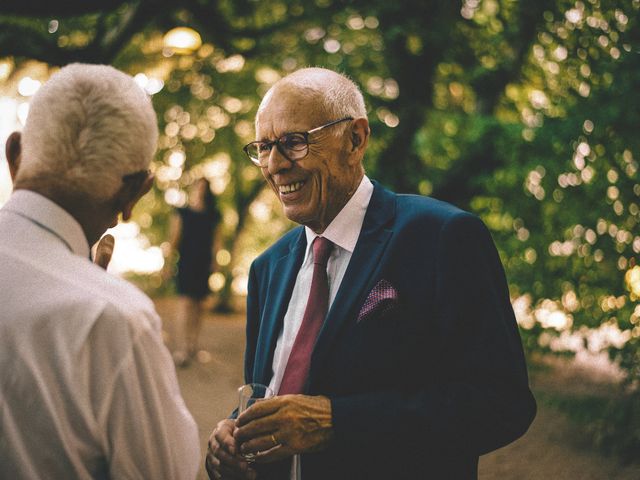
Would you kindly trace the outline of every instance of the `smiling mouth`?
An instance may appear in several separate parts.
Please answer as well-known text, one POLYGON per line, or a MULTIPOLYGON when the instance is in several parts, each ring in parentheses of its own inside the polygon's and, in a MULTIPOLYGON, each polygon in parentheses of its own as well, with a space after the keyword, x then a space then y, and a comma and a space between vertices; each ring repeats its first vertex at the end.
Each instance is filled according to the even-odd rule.
POLYGON ((306 182, 302 181, 300 182, 296 182, 284 185, 279 185, 278 187, 279 193, 284 194, 292 193, 297 191, 301 189, 305 183, 306 182))

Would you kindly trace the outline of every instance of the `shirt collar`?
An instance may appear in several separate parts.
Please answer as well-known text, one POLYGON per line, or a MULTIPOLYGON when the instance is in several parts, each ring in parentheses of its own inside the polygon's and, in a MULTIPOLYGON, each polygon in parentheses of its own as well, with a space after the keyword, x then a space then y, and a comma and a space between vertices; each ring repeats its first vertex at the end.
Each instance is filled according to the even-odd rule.
MULTIPOLYGON (((362 226, 364 219, 374 188, 372 183, 369 178, 365 175, 361 181, 356 191, 346 204, 321 235, 336 245, 351 253, 354 251, 362 226)), ((307 243, 307 257, 311 245, 313 241, 318 235, 308 227, 305 228, 307 243)))
POLYGON ((3 206, 3 210, 12 212, 29 220, 52 233, 68 246, 73 253, 89 259, 90 248, 82 228, 75 218, 60 206, 42 195, 29 190, 20 189, 13 192, 7 203, 3 206))

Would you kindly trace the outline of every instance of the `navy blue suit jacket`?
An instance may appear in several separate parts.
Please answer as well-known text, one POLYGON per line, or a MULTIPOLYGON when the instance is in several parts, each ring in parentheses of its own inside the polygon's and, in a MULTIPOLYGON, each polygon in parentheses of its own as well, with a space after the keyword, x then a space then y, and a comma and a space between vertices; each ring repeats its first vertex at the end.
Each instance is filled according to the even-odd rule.
MULTIPOLYGON (((302 455, 303 480, 331 480, 471 479, 477 477, 478 456, 507 444, 525 433, 535 415, 535 401, 529 389, 525 360, 503 270, 488 230, 478 218, 451 205, 426 197, 393 194, 376 183, 355 250, 314 349, 306 393, 331 398, 335 438, 324 452, 302 455), (358 322, 358 314, 369 292, 383 278, 397 290, 398 298, 392 307, 358 322)), ((246 382, 270 383, 274 350, 306 245, 305 230, 300 226, 285 235, 253 262, 249 280, 245 369, 246 382)), ((260 479, 285 480, 287 474, 273 466, 261 472, 260 479)))

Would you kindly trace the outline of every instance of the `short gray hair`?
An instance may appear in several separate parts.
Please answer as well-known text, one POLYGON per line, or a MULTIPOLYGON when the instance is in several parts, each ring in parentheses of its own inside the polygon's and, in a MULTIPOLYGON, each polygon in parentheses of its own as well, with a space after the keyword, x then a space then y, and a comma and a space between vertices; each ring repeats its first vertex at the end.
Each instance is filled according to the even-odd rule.
MULTIPOLYGON (((367 118, 367 112, 363 96, 357 84, 347 76, 328 69, 316 67, 300 69, 288 75, 276 83, 264 97, 260 106, 259 111, 266 102, 268 98, 276 89, 287 86, 292 86, 305 92, 307 96, 317 96, 327 115, 327 121, 337 120, 345 117, 362 118, 367 118)), ((337 133, 340 129, 333 129, 337 133)))
POLYGON ((54 74, 32 99, 28 116, 22 135, 22 159, 16 182, 36 180, 56 188, 64 188, 75 194, 86 195, 97 200, 107 200, 116 193, 122 184, 122 176, 147 169, 156 148, 158 136, 157 118, 148 96, 135 82, 132 77, 112 67, 104 65, 70 64, 54 74))

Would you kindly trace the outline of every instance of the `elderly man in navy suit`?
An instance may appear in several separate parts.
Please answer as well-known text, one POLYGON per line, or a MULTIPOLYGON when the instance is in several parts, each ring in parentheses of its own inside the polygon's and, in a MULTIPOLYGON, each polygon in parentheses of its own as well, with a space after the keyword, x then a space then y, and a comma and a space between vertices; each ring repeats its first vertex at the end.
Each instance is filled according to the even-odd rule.
POLYGON ((281 201, 286 217, 302 225, 290 231, 253 262, 249 278, 245 381, 268 384, 277 396, 256 404, 236 418, 222 420, 211 435, 206 464, 211 479, 326 480, 472 479, 477 477, 478 456, 510 443, 525 432, 535 415, 535 401, 529 389, 525 361, 502 266, 488 230, 478 218, 451 205, 430 198, 392 193, 366 177, 362 163, 370 134, 363 98, 354 82, 327 69, 309 68, 297 71, 276 83, 263 99, 256 117, 257 140, 244 148, 281 201), (248 464, 242 455, 257 454, 255 463, 248 464))

